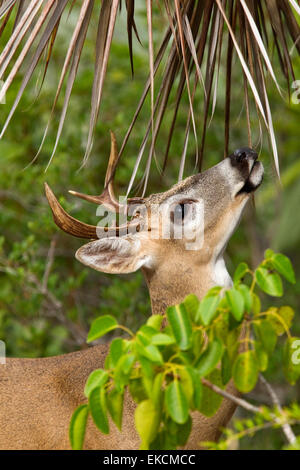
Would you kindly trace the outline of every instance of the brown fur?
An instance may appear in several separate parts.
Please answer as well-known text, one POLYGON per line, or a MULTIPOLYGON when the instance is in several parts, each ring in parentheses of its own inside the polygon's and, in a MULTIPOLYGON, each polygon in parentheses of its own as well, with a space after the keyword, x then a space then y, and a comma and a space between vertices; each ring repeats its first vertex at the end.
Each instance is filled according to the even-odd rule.
MULTIPOLYGON (((1 367, 0 394, 0 449, 37 449, 41 450, 54 449, 71 449, 68 437, 68 428, 71 416, 75 408, 86 400, 83 394, 84 384, 90 372, 95 369, 104 366, 104 359, 108 349, 107 344, 90 348, 86 350, 52 358, 22 360, 22 368, 20 368, 20 359, 8 359, 7 364, 1 367)), ((102 435, 90 420, 88 427, 85 442, 85 449, 113 450, 122 449, 137 449, 139 445, 139 439, 135 430, 134 421, 134 411, 135 405, 127 395, 121 434, 111 422, 111 431, 109 435, 102 435)), ((213 418, 207 418, 197 413, 193 413, 193 430, 187 448, 194 449, 199 448, 199 442, 206 440, 216 440, 219 436, 219 428, 227 424, 236 408, 229 400, 224 400, 222 406, 213 418)))

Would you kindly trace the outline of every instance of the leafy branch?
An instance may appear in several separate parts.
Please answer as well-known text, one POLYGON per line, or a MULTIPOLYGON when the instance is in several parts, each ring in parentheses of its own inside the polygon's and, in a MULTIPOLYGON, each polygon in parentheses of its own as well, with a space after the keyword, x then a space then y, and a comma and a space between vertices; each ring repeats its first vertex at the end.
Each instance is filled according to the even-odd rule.
MULTIPOLYGON (((260 374, 267 370, 269 360, 278 342, 278 337, 285 335, 282 366, 287 380, 293 385, 300 376, 299 339, 292 336, 290 332, 294 313, 290 306, 272 307, 262 311, 260 298, 257 293, 258 289, 272 296, 283 296, 282 276, 292 284, 296 281, 291 263, 286 256, 267 250, 263 261, 254 272, 244 263, 240 264, 235 272, 233 286, 225 291, 220 287, 211 288, 201 301, 194 295, 189 295, 181 304, 169 307, 164 315, 154 315, 135 333, 119 324, 114 317, 107 315, 98 318, 92 323, 88 337, 89 343, 120 327, 129 335, 128 339, 116 338, 112 341, 105 362, 105 369, 94 370, 86 382, 85 392, 88 402, 77 409, 73 415, 70 427, 70 438, 73 449, 82 448, 88 415, 92 416, 93 421, 101 432, 109 434, 108 413, 120 430, 122 425, 124 394, 127 388, 136 404, 135 424, 141 440, 141 449, 173 449, 186 444, 192 427, 192 410, 208 417, 213 416, 220 407, 224 398, 229 400, 253 413, 256 418, 251 423, 252 432, 269 427, 282 428, 289 445, 295 445, 297 441, 291 426, 299 421, 299 412, 282 408, 272 387, 260 374), (247 393, 254 389, 260 376, 273 402, 274 410, 263 405, 257 407, 239 396, 238 392, 247 393), (238 393, 229 392, 226 387, 232 379, 238 393)), ((228 446, 227 438, 219 444, 207 443, 207 447, 228 446)), ((232 431, 225 430, 225 435, 232 441, 232 431)), ((246 432, 244 428, 238 432, 243 436, 246 432)))

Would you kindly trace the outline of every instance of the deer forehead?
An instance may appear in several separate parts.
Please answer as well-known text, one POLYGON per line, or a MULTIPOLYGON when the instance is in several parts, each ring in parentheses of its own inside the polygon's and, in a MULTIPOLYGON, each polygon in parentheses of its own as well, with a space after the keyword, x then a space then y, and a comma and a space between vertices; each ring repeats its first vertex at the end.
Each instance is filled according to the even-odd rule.
POLYGON ((172 186, 169 190, 162 193, 154 194, 150 195, 145 201, 145 205, 149 207, 156 204, 171 204, 182 198, 188 197, 203 198, 207 202, 215 200, 226 194, 230 195, 232 191, 227 190, 232 189, 238 184, 242 185, 244 181, 244 175, 241 174, 239 170, 232 165, 230 159, 226 158, 222 162, 211 168, 201 173, 188 177, 184 180, 172 186))

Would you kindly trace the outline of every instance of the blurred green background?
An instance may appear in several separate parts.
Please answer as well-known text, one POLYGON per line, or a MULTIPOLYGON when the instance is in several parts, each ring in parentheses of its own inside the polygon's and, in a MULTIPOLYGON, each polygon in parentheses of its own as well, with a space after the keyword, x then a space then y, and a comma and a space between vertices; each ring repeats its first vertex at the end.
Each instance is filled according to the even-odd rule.
MULTIPOLYGON (((67 195, 67 189, 73 189, 92 194, 99 194, 102 189, 110 144, 109 129, 113 129, 120 145, 130 123, 147 77, 149 68, 145 12, 142 7, 139 11, 138 21, 143 47, 135 40, 134 45, 135 74, 132 80, 128 52, 126 25, 123 16, 119 17, 104 90, 104 95, 92 153, 87 165, 80 170, 85 147, 88 127, 96 28, 90 28, 61 139, 54 160, 45 174, 46 167, 54 145, 56 128, 63 99, 59 101, 48 137, 37 160, 28 166, 37 153, 49 115, 64 57, 65 48, 72 29, 72 15, 59 30, 61 48, 57 48, 53 56, 41 94, 36 98, 42 66, 31 81, 8 129, 0 143, 0 213, 1 235, 0 258, 0 338, 6 342, 8 356, 23 357, 40 357, 64 353, 87 347, 85 340, 90 323, 97 316, 108 313, 115 315, 125 325, 135 328, 151 313, 147 289, 141 274, 114 276, 99 273, 85 267, 75 260, 74 253, 84 243, 58 231, 52 220, 51 213, 44 194, 43 183, 47 181, 73 216, 90 223, 95 223, 95 207, 67 195)), ((300 279, 300 219, 299 215, 300 193, 299 128, 300 105, 290 104, 282 99, 269 80, 269 90, 281 168, 281 185, 276 178, 264 128, 261 147, 258 120, 253 112, 253 140, 266 169, 264 182, 246 211, 240 226, 229 243, 226 259, 230 274, 241 260, 255 266, 261 259, 265 248, 270 247, 289 256, 300 279)), ((163 191, 176 182, 183 145, 188 107, 188 101, 186 96, 180 108, 170 152, 170 161, 164 176, 153 163, 147 194, 163 191)), ((204 167, 208 168, 218 162, 223 156, 224 129, 223 125, 225 80, 221 68, 216 110, 207 134, 204 167)), ((116 178, 119 194, 125 194, 150 114, 150 104, 148 99, 121 159, 116 178)), ((234 83, 231 116, 231 151, 248 144, 246 120, 243 111, 243 82, 238 64, 232 78, 234 83)), ((291 388, 284 384, 282 371, 277 367, 279 350, 274 355, 267 377, 274 385, 283 403, 299 397, 300 387, 291 388)), ((275 431, 265 431, 253 439, 247 438, 240 443, 242 448, 278 448, 282 443, 281 434, 275 431)), ((294 334, 300 336, 299 306, 300 302, 300 282, 294 286, 286 285, 284 298, 272 302, 277 305, 290 304, 296 311, 294 334)), ((156 159, 161 163, 172 115, 173 105, 171 101, 156 147, 156 159)), ((3 124, 21 82, 21 76, 11 88, 6 98, 6 104, 0 105, 0 126, 3 124)), ((185 177, 194 172, 195 143, 191 131, 185 177)), ((159 43, 164 25, 159 13, 154 9, 155 45, 159 43)), ((195 113, 201 134, 201 116, 203 112, 203 97, 200 93, 195 102, 195 113)), ((267 400, 257 388, 249 397, 258 402, 267 400)), ((295 61, 296 77, 300 75, 300 62, 295 61)), ((143 166, 137 174, 139 181, 143 173, 143 166)), ((3 45, 9 33, 9 27, 3 39, 3 45)))

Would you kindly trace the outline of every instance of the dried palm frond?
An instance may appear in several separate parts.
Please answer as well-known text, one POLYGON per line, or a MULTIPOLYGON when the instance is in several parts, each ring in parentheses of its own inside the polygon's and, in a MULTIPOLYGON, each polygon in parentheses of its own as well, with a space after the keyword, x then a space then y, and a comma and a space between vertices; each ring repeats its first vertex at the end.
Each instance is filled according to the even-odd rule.
MULTIPOLYGON (((282 74, 286 80, 288 91, 294 77, 293 66, 289 48, 293 43, 295 51, 300 52, 300 30, 297 17, 300 13, 299 3, 295 0, 165 0, 158 5, 162 15, 166 17, 166 33, 155 56, 153 42, 153 8, 157 6, 152 0, 145 0, 145 13, 148 24, 149 54, 149 77, 121 148, 119 157, 123 151, 148 94, 151 99, 151 114, 129 186, 128 193, 131 189, 150 134, 152 138, 143 179, 145 193, 157 139, 173 88, 175 99, 173 116, 162 164, 163 171, 166 166, 179 108, 186 90, 189 106, 183 151, 179 173, 179 180, 183 174, 187 151, 187 146, 191 126, 195 140, 195 151, 199 169, 201 169, 210 109, 214 114, 220 70, 225 67, 226 84, 224 134, 224 154, 228 153, 230 131, 230 108, 232 92, 232 68, 241 66, 241 84, 244 90, 244 105, 248 126, 248 139, 251 146, 251 107, 256 106, 258 119, 267 129, 277 171, 279 175, 279 164, 271 111, 267 90, 267 75, 271 78, 281 92, 269 55, 270 50, 276 49, 282 74), (197 89, 203 93, 203 110, 196 110, 194 105, 197 89), (199 139, 196 132, 199 128, 203 130, 199 139), (156 73, 162 68, 159 81, 156 73)), ((26 66, 20 88, 4 124, 0 136, 2 137, 38 64, 44 60, 43 83, 56 42, 58 29, 65 27, 61 17, 78 5, 77 20, 66 53, 51 113, 51 119, 65 80, 67 85, 55 143, 50 161, 57 149, 87 33, 94 15, 99 17, 96 36, 94 74, 91 96, 91 111, 86 151, 83 162, 85 163, 91 152, 95 127, 98 119, 109 55, 118 13, 124 2, 127 18, 127 29, 130 63, 133 74, 133 31, 139 40, 135 19, 135 0, 104 0, 100 3, 96 0, 0 0, 0 40, 5 29, 11 27, 10 36, 6 44, 1 45, 0 62, 0 77, 4 82, 0 92, 0 102, 17 75, 22 65, 26 66)), ((49 127, 49 122, 45 131, 43 143, 49 127)))

